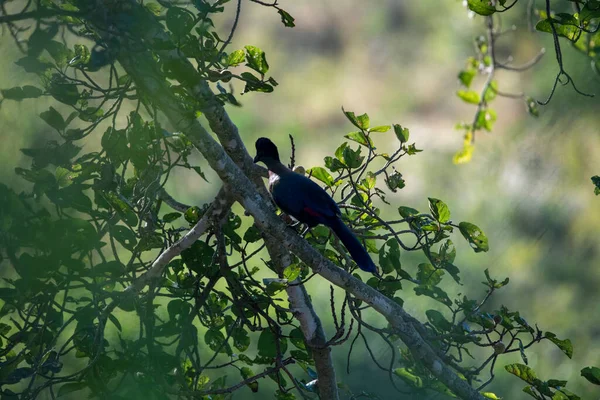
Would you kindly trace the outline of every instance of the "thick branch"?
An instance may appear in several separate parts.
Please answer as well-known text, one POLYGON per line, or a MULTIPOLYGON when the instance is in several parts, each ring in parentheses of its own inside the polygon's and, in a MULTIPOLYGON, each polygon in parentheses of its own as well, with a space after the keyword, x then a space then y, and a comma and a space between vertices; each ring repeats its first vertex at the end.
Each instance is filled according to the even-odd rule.
MULTIPOLYGON (((317 372, 319 393, 322 400, 339 398, 336 376, 331 355, 331 349, 327 344, 327 339, 321 322, 315 311, 311 301, 304 285, 298 284, 296 285, 288 286, 286 290, 293 315, 298 320, 306 342, 311 349, 313 358, 317 372)), ((283 269, 291 264, 291 259, 289 251, 282 247, 279 241, 275 237, 267 236, 265 240, 271 259, 275 264, 279 271, 283 271, 283 269)), ((291 283, 299 283, 298 279, 291 283)))
POLYGON ((150 269, 133 282, 126 290, 126 292, 133 291, 138 292, 144 288, 154 280, 161 277, 167 264, 175 257, 181 254, 182 251, 188 248, 199 238, 203 235, 212 223, 222 220, 227 214, 233 202, 227 194, 226 190, 222 188, 217 195, 213 202, 203 216, 187 234, 159 255, 150 268, 150 269))

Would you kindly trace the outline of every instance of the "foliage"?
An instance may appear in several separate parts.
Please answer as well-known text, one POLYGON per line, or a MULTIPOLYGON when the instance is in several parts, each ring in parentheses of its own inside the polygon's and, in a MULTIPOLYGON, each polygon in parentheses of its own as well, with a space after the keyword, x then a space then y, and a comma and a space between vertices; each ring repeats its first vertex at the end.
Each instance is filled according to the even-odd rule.
MULTIPOLYGON (((0 294, 0 386, 2 396, 32 398, 47 392, 59 397, 73 393, 122 399, 130 396, 223 398, 242 387, 281 399, 316 396, 314 351, 285 300, 284 291, 313 279, 316 268, 293 256, 291 264, 280 270, 273 261, 259 261, 266 242, 264 233, 245 214, 229 211, 223 219, 211 222, 199 239, 182 249, 182 239, 203 222, 212 205, 186 206, 172 199, 163 187, 181 169, 191 170, 206 182, 204 171, 191 160, 198 147, 189 136, 169 130, 163 102, 149 96, 136 69, 127 69, 127 56, 149 53, 165 87, 193 118, 203 115, 208 103, 240 105, 232 82, 241 81, 244 92, 272 93, 276 86, 264 51, 250 44, 231 52, 228 48, 241 10, 238 1, 232 33, 224 40, 216 31, 212 18, 225 10, 227 0, 189 2, 188 6, 127 1, 107 4, 104 15, 81 0, 59 1, 44 0, 35 11, 21 10, 22 19, 35 18, 37 23, 17 64, 40 79, 40 87, 26 85, 2 90, 3 100, 21 101, 47 96, 56 102, 39 116, 56 133, 44 146, 21 151, 32 160, 30 168, 15 168, 16 173, 31 184, 31 189, 20 193, 0 184, 0 261, 5 266, 0 294), (156 280, 150 279, 163 255, 179 249, 156 280), (200 96, 195 89, 202 83, 212 82, 217 93, 212 97, 200 96), (194 69, 163 56, 168 51, 193 61, 194 69), (258 384, 267 375, 274 383, 275 389, 258 384), (98 136, 99 150, 90 150, 91 136, 98 136), (75 45, 61 38, 65 27, 75 45), (133 36, 137 48, 122 47, 133 36)), ((478 299, 450 294, 461 282, 454 240, 465 239, 475 252, 487 252, 490 244, 482 229, 470 222, 453 222, 449 206, 442 200, 429 197, 427 213, 404 205, 391 207, 389 195, 406 187, 405 178, 395 168, 402 159, 422 152, 411 142, 409 129, 399 124, 373 125, 369 115, 342 110, 353 130, 323 164, 307 171, 337 199, 345 219, 379 261, 382 278, 359 276, 356 266, 325 227, 316 227, 306 238, 323 256, 401 306, 404 291, 411 290, 435 304, 414 324, 439 357, 479 392, 493 380, 495 363, 509 353, 518 353, 524 364, 506 365, 507 371, 529 383, 526 392, 538 399, 562 393, 569 398, 578 398, 563 389, 567 381, 540 381, 527 365, 528 348, 543 340, 551 341, 570 358, 574 350, 570 342, 528 323, 519 313, 504 306, 484 312, 489 298, 510 281, 494 279, 484 271, 484 295, 478 299), (396 148, 383 151, 376 146, 379 137, 393 133, 397 139, 396 148), (405 252, 420 252, 423 261, 415 266, 401 262, 405 252), (384 209, 397 209, 398 217, 389 221, 381 217, 384 209), (472 363, 466 360, 476 349, 483 351, 472 363)), ((354 296, 331 289, 331 308, 337 331, 327 346, 341 345, 353 335, 353 342, 369 330, 380 336, 400 356, 387 367, 392 382, 419 394, 433 391, 450 395, 455 388, 444 386, 390 326, 373 327, 362 316, 375 311, 354 296), (334 303, 342 303, 339 322, 334 303)), ((474 122, 467 130, 467 137, 479 129, 491 130, 496 115, 488 106, 499 91, 492 78, 480 94, 469 89, 475 75, 492 64, 490 42, 478 43, 478 60, 471 59, 459 78, 466 89, 458 92, 459 98, 479 106, 474 122)), ((471 10, 490 17, 496 10, 488 2, 468 1, 471 10)), ((595 19, 590 0, 579 13, 578 27, 595 19)), ((294 27, 294 18, 275 3, 271 4, 286 27, 294 27)), ((588 366, 581 374, 592 383, 598 383, 598 370, 588 366)), ((14 33, 18 17, 4 20, 14 33)))
POLYGON ((600 76, 600 53, 597 45, 600 41, 600 2, 596 0, 558 1, 552 2, 552 6, 562 12, 552 12, 550 0, 545 0, 543 9, 534 9, 535 3, 529 2, 527 15, 537 17, 537 22, 529 20, 530 30, 551 34, 553 38, 555 55, 559 70, 548 98, 543 101, 535 99, 524 93, 511 93, 501 90, 495 71, 502 70, 521 72, 533 68, 542 58, 545 53, 544 48, 528 62, 520 66, 515 66, 510 62, 500 61, 496 53, 497 42, 508 32, 501 30, 501 14, 512 9, 518 2, 475 0, 468 0, 467 5, 469 10, 485 18, 486 34, 474 38, 476 55, 467 59, 463 70, 459 71, 458 78, 462 89, 457 91, 457 95, 463 102, 477 106, 472 122, 462 122, 456 125, 456 129, 464 133, 463 148, 456 153, 453 160, 457 164, 469 162, 473 156, 475 135, 480 131, 491 132, 497 119, 497 113, 490 107, 497 96, 512 98, 522 101, 529 114, 535 117, 539 115, 539 106, 547 105, 552 98, 558 83, 564 86, 570 84, 575 91, 584 96, 593 97, 594 95, 579 90, 564 66, 560 38, 568 39, 569 44, 590 61, 592 69, 591 74, 600 76), (472 88, 477 76, 486 77, 481 89, 477 91, 472 88), (562 10, 568 7, 572 7, 570 13, 562 10))

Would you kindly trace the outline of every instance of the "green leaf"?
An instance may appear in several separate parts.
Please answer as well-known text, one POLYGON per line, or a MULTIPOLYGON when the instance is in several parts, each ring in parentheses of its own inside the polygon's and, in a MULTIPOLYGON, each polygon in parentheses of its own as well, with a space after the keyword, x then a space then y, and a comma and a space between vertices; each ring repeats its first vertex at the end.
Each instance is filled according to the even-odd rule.
POLYGON ((343 150, 343 160, 345 165, 350 169, 355 168, 359 168, 362 164, 364 160, 364 157, 360 155, 361 151, 360 146, 356 151, 349 147, 345 147, 343 150))
POLYGON ((153 15, 158 16, 160 15, 163 9, 158 3, 150 2, 152 3, 145 3, 144 5, 153 15))
POLYGON ((446 332, 450 331, 454 326, 444 317, 442 313, 436 310, 431 309, 426 311, 426 315, 430 323, 434 326, 442 331, 446 331, 446 332))
POLYGON ((526 97, 525 100, 526 105, 528 113, 534 117, 538 117, 539 115, 539 111, 537 102, 534 99, 530 97, 526 97))
POLYGON ((576 41, 580 34, 580 31, 578 27, 579 23, 577 19, 573 15, 566 13, 558 13, 552 18, 546 18, 539 21, 534 28, 539 31, 553 34, 552 26, 553 24, 558 36, 562 36, 572 41, 576 41))
POLYGON ((496 98, 498 91, 498 84, 497 80, 492 80, 487 88, 484 93, 484 101, 489 102, 496 98))
POLYGON ((459 229, 464 238, 468 241, 471 246, 476 253, 481 252, 487 252, 489 249, 488 239, 481 229, 475 225, 468 222, 461 222, 459 225, 459 229))
POLYGON ((345 137, 362 145, 366 147, 373 147, 373 143, 371 139, 364 134, 363 131, 359 131, 355 132, 352 132, 346 135, 345 136, 345 137))
POLYGON ((554 333, 550 332, 545 332, 545 337, 551 341, 570 358, 572 358, 573 354, 573 347, 571 341, 568 339, 562 340, 558 339, 554 333))
POLYGON ((385 245, 380 248, 379 253, 379 263, 382 270, 383 274, 388 274, 394 271, 400 272, 402 271, 400 258, 401 256, 399 244, 395 238, 392 238, 387 241, 385 245), (386 246, 389 249, 386 253, 386 246))
POLYGON ((367 172, 366 176, 360 183, 360 188, 368 192, 370 190, 374 189, 376 185, 376 179, 377 179, 375 174, 369 171, 370 172, 367 172))
POLYGON ((68 63, 74 56, 74 52, 67 48, 64 44, 54 40, 52 40, 46 43, 45 48, 51 56, 56 62, 56 64, 60 67, 66 66, 68 63))
POLYGON ((0 92, 4 99, 19 101, 30 98, 37 98, 43 95, 43 91, 36 87, 29 85, 21 87, 16 87, 8 89, 4 89, 0 90, 0 92))
POLYGON ((258 241, 262 239, 262 236, 260 230, 255 226, 257 225, 253 225, 248 228, 244 234, 243 238, 244 240, 245 241, 249 243, 253 243, 258 241))
POLYGON ((593 367, 587 367, 582 369, 580 374, 590 382, 596 385, 600 385, 600 368, 595 367, 591 366, 593 367))
POLYGON ((119 216, 127 225, 132 226, 137 225, 137 216, 130 206, 120 197, 114 192, 111 192, 106 194, 105 198, 111 206, 119 216))
POLYGON ((313 167, 307 171, 309 175, 315 178, 324 183, 329 187, 331 187, 332 186, 334 181, 333 178, 324 168, 320 167, 313 167))
POLYGON ((489 132, 491 132, 494 124, 497 118, 497 114, 494 110, 487 108, 488 109, 481 110, 478 114, 476 124, 476 128, 482 128, 489 132))
POLYGON ((272 296, 287 288, 288 287, 288 283, 287 279, 271 278, 263 278, 263 282, 266 286, 265 291, 268 295, 272 296))
POLYGON ((344 168, 344 166, 340 160, 339 159, 328 156, 327 155, 324 159, 325 165, 330 171, 335 172, 340 170, 344 168))
POLYGON ((405 187, 405 181, 401 173, 397 171, 395 171, 392 173, 387 175, 385 179, 385 182, 388 187, 391 191, 395 193, 399 189, 401 189, 405 187))
POLYGON ((346 112, 342 106, 342 110, 344 114, 351 123, 355 126, 360 129, 363 129, 360 124, 354 112, 347 111, 346 112))
POLYGON ((122 326, 117 318, 112 314, 112 313, 108 315, 108 319, 114 324, 119 331, 122 331, 122 326))
POLYGON ((21 58, 14 63, 19 66, 29 73, 41 74, 48 69, 52 68, 52 64, 40 60, 36 57, 32 56, 28 56, 21 58))
POLYGON ((79 44, 74 45, 74 50, 75 56, 70 60, 69 65, 73 66, 78 65, 83 65, 88 64, 91 58, 91 53, 87 46, 79 44))
POLYGON ((179 7, 170 7, 167 12, 166 17, 166 21, 167 27, 174 35, 178 37, 182 37, 188 34, 191 30, 195 24, 195 18, 193 14, 189 11, 183 8, 179 7))
POLYGON ((187 222, 191 224, 196 224, 201 217, 202 212, 201 212, 200 208, 196 206, 191 206, 193 207, 188 208, 185 213, 184 216, 187 222))
POLYGON ((478 14, 483 16, 487 16, 491 15, 496 12, 495 8, 490 0, 468 0, 467 3, 469 9, 474 12, 478 14))
POLYGON ((92 107, 88 107, 88 108, 79 113, 79 115, 78 115, 80 119, 86 122, 95 122, 97 121, 104 116, 104 111, 100 108, 92 107))
POLYGON ((404 128, 400 125, 398 124, 394 124, 393 126, 395 134, 399 141, 403 144, 407 142, 409 138, 410 133, 408 128, 404 128))
POLYGON ((463 147, 463 148, 456 152, 454 156, 453 157, 453 163, 456 164, 461 164, 468 163, 472 158, 474 147, 473 145, 469 143, 465 143, 463 147))
POLYGON ((57 397, 61 397, 71 393, 83 390, 87 388, 88 387, 87 383, 83 382, 75 382, 71 383, 66 383, 61 386, 58 391, 57 397))
POLYGON ((244 50, 235 50, 235 51, 228 55, 226 63, 228 67, 233 67, 237 66, 245 61, 246 58, 244 50))
POLYGON ((132 230, 127 227, 120 225, 116 225, 112 227, 111 226, 110 230, 115 240, 116 240, 125 248, 132 252, 137 244, 137 239, 135 234, 132 230))
POLYGON ((304 336, 300 328, 295 328, 290 331, 289 335, 291 343, 296 347, 302 350, 306 350, 306 346, 304 336))
POLYGON ((404 381, 411 386, 417 388, 423 388, 424 384, 421 377, 412 373, 406 368, 398 368, 394 370, 394 374, 398 376, 404 381))
POLYGON ((51 107, 46 111, 41 113, 40 116, 46 123, 59 132, 61 132, 66 128, 66 124, 61 114, 57 110, 51 107))
POLYGON ((241 76, 247 84, 244 89, 244 93, 251 91, 263 92, 264 93, 269 93, 273 91, 273 86, 260 80, 260 79, 249 72, 242 72, 241 76))
POLYGON ((222 353, 231 354, 231 349, 225 339, 225 337, 220 330, 213 329, 209 329, 205 334, 204 341, 212 351, 222 353))
POLYGON ((458 79, 464 87, 469 88, 473 80, 477 73, 477 70, 473 68, 468 68, 468 69, 460 71, 458 75, 458 79))
POLYGON ((302 270, 300 266, 296 264, 292 264, 290 265, 284 269, 283 274, 284 278, 288 280, 288 282, 292 282, 293 281, 299 277, 302 270))
POLYGON ((495 394, 491 392, 480 392, 480 393, 484 398, 492 400, 500 400, 502 399, 495 394))
POLYGON ((591 19, 595 19, 600 18, 600 2, 596 0, 591 0, 586 3, 581 10, 579 14, 579 20, 583 24, 589 23, 591 19))
POLYGON ((182 214, 178 212, 171 212, 173 213, 168 213, 163 216, 162 218, 163 222, 168 223, 170 223, 176 220, 182 216, 182 214))
POLYGON ((281 16, 281 20, 285 27, 295 27, 295 20, 293 16, 292 16, 284 10, 279 8, 278 11, 279 15, 281 16))
POLYGON ((535 372, 531 368, 526 365, 517 363, 511 364, 505 366, 505 370, 510 373, 518 377, 524 381, 530 384, 534 384, 534 383, 537 378, 535 372))
POLYGON ((406 218, 418 215, 419 213, 419 211, 413 208, 408 207, 404 206, 400 206, 398 209, 399 214, 404 218, 406 218))
POLYGON ((208 181, 205 175, 199 166, 195 166, 191 168, 204 180, 204 181, 208 183, 208 181))
POLYGON ((434 268, 431 264, 426 263, 422 263, 418 265, 417 279, 421 285, 426 286, 435 286, 440 283, 444 274, 444 270, 434 268))
POLYGON ((456 249, 452 241, 450 240, 446 240, 440 247, 440 251, 439 256, 442 262, 449 263, 455 262, 454 261, 456 254, 456 249))
POLYGON ((480 102, 480 96, 477 92, 473 91, 460 90, 456 93, 459 98, 460 98, 467 103, 474 104, 479 104, 480 102))
POLYGON ((73 183, 73 179, 79 175, 81 173, 75 172, 73 172, 65 168, 58 166, 55 172, 55 178, 58 185, 62 188, 62 187, 66 187, 72 184, 73 183))
POLYGON ((424 151, 420 149, 417 149, 415 143, 411 144, 406 147, 405 146, 406 152, 406 154, 410 155, 414 155, 418 153, 424 151))
POLYGON ((113 164, 117 166, 129 159, 129 149, 125 130, 116 130, 111 127, 109 127, 102 136, 101 144, 113 164))
POLYGON ((287 348, 287 339, 283 337, 277 337, 270 329, 266 329, 261 332, 259 337, 257 346, 258 348, 258 354, 263 357, 269 358, 273 358, 277 357, 277 348, 276 343, 279 343, 280 350, 282 355, 286 352, 287 348))
MULTIPOLYGON (((6 336, 7 334, 12 328, 11 326, 3 323, 0 323, 0 335, 2 335, 6 336)), ((2 297, 5 299, 8 297, 2 297)))
POLYGON ((595 195, 599 195, 600 193, 600 176, 596 176, 598 175, 591 177, 592 182, 594 185, 595 186, 594 191, 595 195))
POLYGON ((243 327, 239 327, 234 329, 231 335, 233 339, 233 344, 236 349, 242 352, 247 350, 251 342, 247 332, 243 327))
POLYGON ((389 131, 390 128, 391 130, 391 126, 389 125, 383 125, 379 126, 376 126, 368 129, 370 130, 367 131, 372 132, 385 132, 389 131))
POLYGON ((498 289, 503 287, 509 283, 509 277, 505 278, 502 282, 498 282, 498 280, 494 279, 491 278, 489 274, 489 269, 485 269, 484 273, 486 277, 487 281, 487 285, 491 288, 493 288, 498 289))
POLYGON ((245 46, 246 52, 246 56, 247 66, 252 69, 258 72, 262 75, 266 74, 269 68, 269 66, 267 62, 265 53, 258 47, 254 46, 247 45, 245 46))
POLYGON ((79 101, 80 97, 77 84, 71 83, 64 78, 60 77, 53 77, 53 79, 47 84, 46 89, 48 93, 58 101, 62 103, 66 104, 70 106, 74 106, 79 101))
POLYGON ((182 259, 186 266, 190 269, 201 274, 206 274, 208 269, 214 266, 213 259, 214 249, 203 241, 197 240, 192 246, 182 252, 182 259))
POLYGON ((447 223, 450 219, 450 211, 447 205, 442 201, 438 199, 432 198, 428 198, 429 202, 429 208, 434 218, 441 223, 447 223))
POLYGON ((369 128, 370 124, 370 120, 368 114, 364 113, 364 114, 356 116, 359 128, 363 129, 361 130, 366 130, 369 128))

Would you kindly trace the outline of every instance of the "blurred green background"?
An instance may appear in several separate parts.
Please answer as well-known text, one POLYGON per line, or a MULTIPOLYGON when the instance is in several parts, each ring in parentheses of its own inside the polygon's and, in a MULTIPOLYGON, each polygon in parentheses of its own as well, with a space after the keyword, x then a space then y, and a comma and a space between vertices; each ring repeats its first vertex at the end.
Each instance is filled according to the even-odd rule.
MULTIPOLYGON (((452 165, 452 154, 462 146, 462 134, 453 128, 457 122, 473 120, 475 106, 463 104, 454 93, 460 88, 456 75, 474 51, 473 38, 485 32, 482 17, 471 18, 461 2, 420 1, 416 2, 340 0, 334 2, 281 0, 280 5, 296 18, 296 29, 284 28, 276 11, 244 0, 239 26, 230 49, 242 48, 245 44, 257 45, 266 52, 271 74, 280 84, 271 95, 253 93, 237 97, 244 107, 228 109, 252 154, 254 139, 267 135, 279 145, 283 157, 289 157, 289 133, 296 139, 296 162, 307 167, 321 165, 323 157, 333 152, 352 128, 339 109, 369 113, 373 125, 398 123, 411 129, 411 138, 424 152, 401 161, 397 167, 408 185, 392 197, 386 215, 393 218, 397 206, 404 205, 426 211, 428 196, 443 199, 449 206, 455 221, 467 220, 480 226, 490 239, 490 252, 475 254, 456 237, 458 256, 455 263, 462 269, 463 286, 449 285, 449 293, 463 293, 471 297, 483 296, 483 270, 489 268, 493 277, 510 277, 510 284, 494 296, 487 310, 504 305, 519 312, 528 321, 574 342, 574 358, 570 360, 550 342, 534 346, 528 353, 530 364, 542 379, 567 379, 569 388, 586 399, 600 399, 600 391, 578 375, 581 367, 600 364, 600 199, 594 195, 590 177, 600 173, 600 101, 578 95, 569 87, 559 87, 550 105, 541 108, 539 119, 528 116, 523 101, 499 98, 493 103, 499 117, 493 133, 478 133, 473 161, 465 165, 452 165)), ((516 25, 517 33, 508 33, 498 40, 497 49, 500 61, 512 54, 517 65, 525 62, 545 46, 548 50, 542 62, 526 73, 498 71, 499 90, 506 92, 524 92, 538 99, 546 99, 558 70, 550 35, 527 32, 524 3, 502 15, 505 28, 516 25)), ((47 100, 1 103, 0 108, 2 138, 0 180, 14 187, 26 185, 14 172, 14 167, 29 165, 18 149, 42 146, 48 139, 59 139, 37 115, 53 103, 47 100)), ((350 376, 345 372, 348 344, 333 349, 339 378, 355 390, 375 393, 382 398, 409 398, 395 392, 386 373, 378 369, 359 342, 352 356, 350 376)), ((209 185, 194 175, 181 172, 173 178, 168 191, 181 201, 197 204, 208 202, 219 187, 215 174, 208 173, 209 185)), ((12 38, 5 32, 0 38, 0 88, 37 83, 35 77, 27 75, 12 62, 20 57, 12 38)), ((563 42, 565 64, 580 89, 600 95, 600 77, 593 74, 586 59, 563 42)), ((518 356, 501 358, 496 367, 496 380, 487 389, 511 400, 527 397, 521 390, 525 384, 503 370, 504 363, 521 362, 518 356)), ((309 289, 330 335, 333 331, 329 311, 328 284, 320 278, 311 279, 309 289)), ((420 319, 433 303, 413 295, 411 286, 405 287, 405 309, 420 319)), ((234 5, 229 4, 222 19, 215 21, 226 36, 232 21, 234 5)), ((373 351, 386 366, 391 351, 373 337, 373 351)), ((394 134, 380 134, 375 145, 392 150, 396 145, 394 134)), ((403 254, 403 264, 409 270, 425 259, 420 254, 403 254)), ((84 152, 97 146, 99 134, 85 142, 84 152)), ((234 398, 257 398, 245 387, 234 398)), ((475 81, 476 91, 483 82, 475 81)))

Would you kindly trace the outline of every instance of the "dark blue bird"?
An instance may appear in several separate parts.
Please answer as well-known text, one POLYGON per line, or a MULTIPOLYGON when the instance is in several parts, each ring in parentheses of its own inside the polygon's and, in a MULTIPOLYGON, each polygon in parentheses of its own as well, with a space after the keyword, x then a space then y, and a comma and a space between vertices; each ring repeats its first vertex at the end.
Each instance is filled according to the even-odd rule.
POLYGON ((254 162, 262 162, 268 167, 270 189, 275 202, 282 211, 311 228, 321 224, 331 228, 342 242, 360 269, 378 275, 377 268, 366 250, 348 227, 342 222, 340 209, 336 203, 318 184, 306 177, 294 172, 281 163, 277 148, 273 142, 266 138, 259 138, 255 144, 257 153, 254 162))

